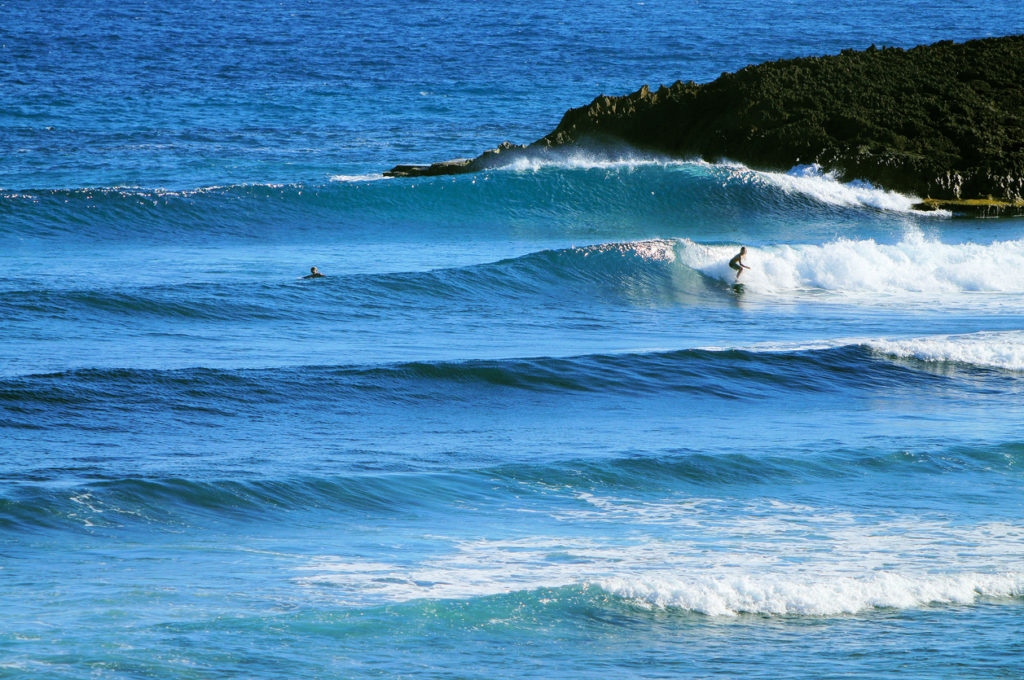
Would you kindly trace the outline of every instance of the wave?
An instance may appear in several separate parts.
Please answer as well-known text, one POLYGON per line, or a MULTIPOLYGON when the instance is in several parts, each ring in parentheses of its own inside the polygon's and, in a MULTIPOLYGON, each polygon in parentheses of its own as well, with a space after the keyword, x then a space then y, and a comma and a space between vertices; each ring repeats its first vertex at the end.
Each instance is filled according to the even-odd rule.
MULTIPOLYGON (((447 598, 411 597, 382 605, 364 601, 358 608, 347 598, 339 614, 297 612, 273 617, 276 627, 293 627, 306 633, 329 625, 331 633, 364 634, 367 619, 384 612, 408 620, 428 619, 459 628, 518 627, 557 626, 580 619, 629 626, 629 630, 668 620, 675 627, 683 617, 709 618, 715 624, 744 620, 740 616, 814 620, 903 610, 999 603, 1017 605, 1024 594, 1024 574, 1014 571, 995 573, 977 572, 941 574, 888 572, 862 577, 842 577, 837 580, 776 576, 745 576, 666 582, 664 588, 690 604, 654 604, 636 595, 652 589, 653 584, 631 585, 624 579, 510 590, 493 594, 447 598)), ((369 574, 379 588, 405 589, 410 595, 428 589, 440 574, 430 573, 417 577, 396 576, 394 565, 373 565, 369 574)), ((341 585, 323 588, 325 599, 338 596, 341 585)), ((250 625, 265 625, 266 619, 261 617, 250 625)), ((224 624, 239 629, 238 620, 224 624)), ((303 579, 302 586, 318 587, 303 579)))
POLYGON ((1004 332, 982 332, 971 334, 949 335, 902 339, 880 339, 864 342, 866 346, 878 355, 938 364, 952 364, 1017 371, 1024 371, 1024 331, 1008 331, 1004 332))
MULTIPOLYGON (((51 318, 88 319, 92 324, 103 318, 117 325, 142 318, 157 320, 206 320, 265 321, 306 319, 317 310, 310 303, 308 292, 295 280, 274 284, 263 282, 189 282, 176 285, 126 286, 108 286, 80 289, 30 288, 7 291, 0 300, 0 313, 12 321, 21 317, 32 321, 43 315, 51 318)), ((325 307, 336 303, 343 297, 339 293, 322 296, 315 301, 325 307)))
MULTIPOLYGON (((748 290, 778 294, 818 291, 858 297, 862 299, 921 298, 964 293, 1024 293, 1024 240, 998 241, 987 245, 971 243, 947 244, 912 233, 898 243, 885 244, 874 241, 841 239, 822 244, 749 247, 745 261, 752 267, 740 278, 748 290)), ((708 245, 682 240, 680 251, 681 262, 705 275, 724 282, 732 282, 735 276, 726 263, 738 251, 735 246, 708 245)))
POLYGON ((389 179, 381 173, 366 173, 368 174, 348 175, 343 174, 333 175, 328 179, 333 182, 355 183, 379 181, 389 179))
POLYGON ((687 394, 706 399, 746 401, 787 396, 887 391, 908 392, 920 387, 981 395, 993 387, 1005 396, 1022 388, 1014 374, 1023 369, 1024 331, 897 340, 871 339, 807 347, 752 347, 736 349, 694 349, 574 356, 401 363, 365 366, 358 365, 255 369, 87 369, 0 378, 0 426, 34 428, 93 427, 94 414, 102 412, 106 418, 128 417, 138 409, 213 412, 225 417, 246 415, 268 403, 300 405, 328 400, 335 404, 384 403, 474 402, 486 393, 496 397, 514 391, 556 394, 590 394, 602 399, 613 395, 642 397, 661 394, 687 394))
POLYGON ((615 577, 597 580, 593 585, 606 593, 640 604, 659 608, 683 610, 711 616, 734 616, 741 614, 820 617, 855 614, 874 609, 905 609, 939 605, 969 605, 983 599, 1024 598, 1024 572, 991 573, 916 574, 880 573, 863 576, 751 576, 684 578, 670 575, 660 576, 615 577))
POLYGON ((27 529, 32 527, 85 529, 136 524, 177 526, 214 521, 245 521, 278 513, 291 513, 313 508, 360 514, 397 512, 453 501, 468 491, 452 480, 456 475, 420 475, 383 474, 375 476, 360 475, 347 479, 302 478, 286 480, 227 480, 201 481, 184 479, 136 478, 100 480, 69 485, 65 478, 53 487, 43 478, 12 486, 0 500, 0 527, 27 529))
POLYGON ((520 257, 471 266, 420 271, 332 275, 316 282, 315 289, 295 278, 279 281, 238 280, 237 274, 228 281, 190 281, 175 285, 113 286, 92 289, 46 288, 30 284, 21 289, 7 290, 0 300, 0 310, 6 318, 47 316, 97 319, 96 314, 134 319, 140 315, 172 319, 301 320, 320 314, 334 319, 342 309, 345 315, 371 315, 383 309, 383 300, 390 315, 403 306, 417 312, 425 302, 460 305, 539 297, 550 299, 578 299, 582 288, 616 302, 626 298, 644 303, 676 298, 689 292, 700 295, 706 287, 699 273, 671 271, 675 257, 670 240, 606 244, 540 251, 520 257))
MULTIPOLYGON (((387 457, 375 452, 349 451, 325 465, 311 465, 304 476, 278 469, 279 477, 221 478, 222 473, 195 468, 195 479, 152 475, 122 476, 127 462, 116 458, 114 471, 101 464, 58 465, 50 469, 38 461, 7 475, 7 484, 0 493, 0 528, 23 530, 39 527, 66 529, 158 523, 171 526, 219 521, 241 521, 285 515, 300 524, 305 513, 327 511, 349 515, 392 513, 448 513, 453 505, 502 506, 509 497, 549 502, 553 493, 579 501, 574 508, 556 503, 565 520, 655 522, 680 510, 648 504, 636 499, 686 491, 691 495, 709 494, 709 489, 751 485, 829 482, 906 473, 919 477, 972 474, 1011 475, 1024 463, 1024 442, 1004 442, 913 451, 871 447, 823 449, 817 445, 805 450, 792 448, 783 454, 752 451, 711 453, 683 448, 597 458, 493 464, 473 459, 387 457), (634 499, 623 503, 600 500, 624 495, 634 499)), ((55 390, 43 397, 35 395, 48 419, 65 407, 102 429, 119 427, 107 412, 101 419, 88 406, 93 395, 55 390)), ((103 395, 119 403, 132 421, 160 400, 159 396, 131 399, 117 395, 103 395)), ((17 405, 0 423, 9 427, 16 416, 33 416, 34 406, 24 392, 2 392, 17 405)), ((229 399, 220 394, 215 408, 229 416, 232 408, 247 416, 250 395, 235 393, 229 399)), ((215 391, 214 384, 182 384, 182 399, 173 399, 175 417, 187 412, 183 398, 215 391)), ((329 390, 318 390, 318 405, 326 397, 336 405, 329 390)), ((272 395, 268 396, 273 408, 291 408, 272 395)), ((159 386, 151 381, 140 386, 157 393, 159 386)), ((88 432, 90 426, 76 426, 76 432, 88 432)), ((45 427, 46 418, 32 418, 45 427)), ((268 398, 264 385, 259 396, 268 398)))
POLYGON ((104 187, 77 189, 0 190, 0 235, 29 241, 52 239, 174 241, 190 238, 265 240, 269 238, 292 239, 298 234, 363 236, 368 228, 376 232, 434 235, 473 228, 474 233, 522 234, 525 229, 545 234, 650 236, 654 232, 697 226, 721 216, 751 210, 787 225, 807 223, 813 228, 820 215, 846 210, 911 214, 914 199, 858 183, 844 183, 814 168, 798 168, 788 173, 757 172, 741 165, 672 160, 635 154, 622 157, 572 151, 560 157, 521 158, 505 168, 474 175, 383 181, 378 175, 338 175, 322 183, 224 185, 182 190, 135 187, 104 187))
POLYGON ((702 348, 711 351, 723 351, 730 349, 755 352, 776 353, 811 352, 847 348, 862 348, 879 358, 909 360, 930 364, 946 364, 968 368, 999 369, 1014 372, 1024 370, 1024 330, 1006 331, 981 331, 973 333, 902 338, 847 338, 816 342, 780 343, 760 343, 743 347, 727 348, 713 346, 702 348))
POLYGON ((221 237, 248 238, 257 237, 265 239, 286 228, 300 233, 308 229, 303 225, 337 218, 338 198, 321 185, 256 183, 235 185, 211 186, 177 190, 125 186, 70 189, 48 189, 13 191, 0 191, 0 214, 6 217, 0 236, 10 236, 22 241, 32 240, 73 239, 92 241, 168 240, 179 243, 191 236, 214 235, 221 237))
MULTIPOLYGON (((369 604, 456 601, 473 606, 500 605, 507 597, 532 611, 538 603, 581 605, 601 610, 668 611, 723 617, 745 614, 764 616, 842 616, 882 609, 904 609, 1024 598, 1024 572, 1020 572, 1020 537, 1010 521, 967 526, 924 520, 911 531, 897 521, 883 519, 865 524, 839 519, 832 509, 728 501, 690 498, 662 503, 658 518, 631 517, 635 531, 627 541, 604 539, 599 532, 582 536, 546 535, 541 529, 529 536, 461 539, 414 565, 328 555, 315 556, 299 569, 295 581, 328 597, 369 604), (706 535, 721 532, 738 539, 726 547, 709 545, 706 535), (973 545, 977 552, 965 555, 956 543, 973 545), (927 545, 927 559, 918 554, 927 545)), ((633 508, 643 503, 630 499, 633 508)))
POLYGON ((272 400, 295 401, 333 399, 433 400, 442 395, 449 399, 475 399, 480 390, 511 389, 537 392, 636 395, 678 392, 731 400, 757 399, 782 393, 820 393, 882 389, 908 389, 917 384, 933 385, 940 378, 927 371, 876 358, 868 346, 854 345, 826 349, 789 352, 687 350, 538 358, 396 363, 378 366, 320 366, 266 369, 87 369, 0 379, 0 407, 24 414, 90 403, 101 409, 117 403, 124 408, 168 402, 183 408, 212 404, 230 412, 244 405, 272 400), (314 396, 305 387, 310 384, 318 385, 314 396), (740 393, 733 387, 738 380, 745 385, 740 393))
MULTIPOLYGON (((97 289, 49 289, 35 286, 5 292, 0 307, 8 318, 42 313, 76 318, 97 313, 129 317, 142 314, 172 318, 259 320, 295 320, 317 315, 372 313, 386 299, 391 309, 407 304, 413 310, 427 299, 453 305, 539 298, 576 301, 581 297, 610 304, 732 303, 737 300, 734 272, 727 267, 738 246, 700 243, 685 239, 652 239, 639 241, 606 243, 540 251, 496 262, 425 271, 333 275, 318 282, 314 296, 302 281, 192 281, 176 285, 112 287, 97 289)), ((958 301, 997 306, 1002 299, 991 294, 1024 294, 1024 241, 1001 241, 988 244, 946 244, 912 234, 895 244, 840 239, 826 244, 748 246, 746 261, 751 268, 742 275, 742 293, 763 300, 811 296, 816 302, 847 302, 867 306, 958 301)))
POLYGON ((840 180, 834 172, 826 172, 817 164, 798 166, 785 173, 753 170, 741 164, 723 163, 713 167, 730 181, 775 187, 788 195, 797 195, 825 204, 843 207, 870 208, 886 211, 918 214, 930 217, 948 217, 952 215, 947 211, 920 211, 913 207, 922 200, 918 197, 883 189, 865 181, 857 180, 845 182, 840 180))
MULTIPOLYGON (((752 267, 740 277, 746 292, 785 296, 815 294, 817 299, 853 299, 860 303, 924 300, 953 295, 1024 293, 1024 240, 996 241, 988 244, 966 243, 944 243, 912 230, 896 243, 880 243, 874 240, 839 239, 821 244, 748 246, 744 261, 752 267)), ((737 279, 727 263, 738 251, 738 246, 697 242, 684 238, 612 243, 533 254, 499 264, 539 273, 593 280, 609 280, 628 276, 643 277, 650 283, 657 281, 665 291, 717 296, 737 279)))
POLYGON ((539 151, 529 151, 512 156, 507 163, 492 170, 521 173, 526 172, 536 173, 547 170, 603 170, 630 171, 650 167, 671 171, 696 171, 706 174, 708 178, 727 187, 760 189, 832 206, 875 209, 884 211, 910 213, 931 217, 950 217, 949 211, 920 211, 913 206, 921 202, 920 197, 889 191, 862 180, 842 181, 835 172, 826 171, 816 164, 796 166, 787 172, 778 172, 755 170, 741 163, 726 161, 714 163, 693 159, 682 160, 662 155, 645 153, 635 150, 612 147, 606 149, 584 148, 573 148, 539 151))

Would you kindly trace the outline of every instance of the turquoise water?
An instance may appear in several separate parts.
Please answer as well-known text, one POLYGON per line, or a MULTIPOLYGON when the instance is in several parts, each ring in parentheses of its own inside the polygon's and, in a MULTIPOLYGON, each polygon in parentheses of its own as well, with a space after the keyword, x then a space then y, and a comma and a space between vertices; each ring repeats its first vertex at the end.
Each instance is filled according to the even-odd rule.
POLYGON ((503 141, 530 142, 552 129, 566 108, 676 79, 706 81, 752 62, 880 45, 902 46, 1022 32, 1015 3, 593 3, 567 11, 559 4, 410 3, 33 4, 0 2, 0 368, 0 678, 717 677, 1024 678, 1024 437, 1024 219, 970 220, 913 211, 914 199, 803 167, 779 174, 611 149, 575 149, 474 175, 407 180, 381 178, 391 165, 474 155, 503 141), (749 248, 740 288, 726 264, 742 244, 749 248), (316 264, 326 278, 301 279, 316 264))

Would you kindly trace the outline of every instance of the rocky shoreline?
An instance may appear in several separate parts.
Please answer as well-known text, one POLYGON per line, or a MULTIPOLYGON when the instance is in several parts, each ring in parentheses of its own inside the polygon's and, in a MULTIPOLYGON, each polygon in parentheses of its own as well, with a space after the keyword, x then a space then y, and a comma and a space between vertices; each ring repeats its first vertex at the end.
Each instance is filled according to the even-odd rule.
POLYGON ((623 97, 599 96, 586 106, 569 110, 552 133, 529 145, 503 144, 474 158, 422 165, 398 165, 383 174, 396 178, 471 173, 503 165, 519 155, 584 144, 626 144, 638 150, 680 158, 738 161, 757 169, 786 171, 797 165, 815 163, 847 180, 863 179, 888 189, 924 197, 921 206, 997 214, 1024 211, 1024 39, 1024 35, 954 43, 948 41, 908 49, 871 47, 863 51, 845 50, 838 55, 781 60, 747 67, 706 84, 680 81, 651 91, 646 85, 623 97))

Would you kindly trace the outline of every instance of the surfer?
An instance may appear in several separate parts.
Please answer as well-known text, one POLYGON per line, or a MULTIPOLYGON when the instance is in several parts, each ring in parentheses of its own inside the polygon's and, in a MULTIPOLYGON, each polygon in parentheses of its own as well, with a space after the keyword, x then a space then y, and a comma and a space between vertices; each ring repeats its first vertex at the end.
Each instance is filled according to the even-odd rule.
POLYGON ((741 247, 740 251, 729 262, 729 267, 736 271, 736 280, 738 281, 743 270, 744 269, 750 269, 748 265, 743 264, 742 259, 746 252, 746 247, 741 247))
POLYGON ((307 279, 314 278, 325 277, 325 275, 319 272, 317 266, 313 266, 310 268, 311 273, 301 278, 307 279))

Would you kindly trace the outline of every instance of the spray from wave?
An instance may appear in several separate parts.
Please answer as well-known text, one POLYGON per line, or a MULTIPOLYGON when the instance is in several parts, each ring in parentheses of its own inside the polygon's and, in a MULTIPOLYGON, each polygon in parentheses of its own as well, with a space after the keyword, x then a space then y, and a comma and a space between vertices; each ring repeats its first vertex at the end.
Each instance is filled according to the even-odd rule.
MULTIPOLYGON (((887 211, 920 213, 912 207, 921 200, 917 197, 886 190, 861 180, 843 181, 833 172, 826 172, 817 164, 798 166, 785 173, 760 171, 735 163, 723 163, 711 166, 719 176, 724 177, 727 181, 774 187, 789 195, 802 195, 826 204, 847 207, 864 207, 887 211)), ((930 211, 922 214, 934 216, 949 216, 948 212, 930 211)))
POLYGON ((548 169, 573 170, 629 170, 644 167, 681 168, 699 166, 695 162, 670 158, 666 156, 631 150, 580 148, 570 148, 539 152, 529 152, 517 155, 506 165, 501 166, 497 169, 520 173, 527 172, 537 172, 548 169))

